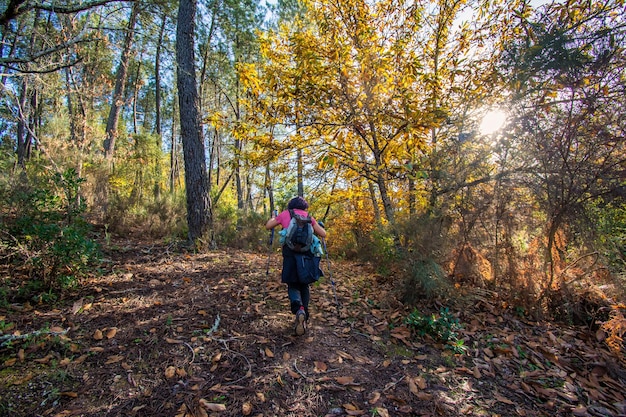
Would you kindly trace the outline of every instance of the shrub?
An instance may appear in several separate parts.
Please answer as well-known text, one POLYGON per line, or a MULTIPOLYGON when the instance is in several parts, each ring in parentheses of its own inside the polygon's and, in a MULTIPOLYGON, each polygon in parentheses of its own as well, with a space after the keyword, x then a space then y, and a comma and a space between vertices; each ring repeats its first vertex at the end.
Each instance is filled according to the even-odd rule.
POLYGON ((98 259, 98 248, 96 243, 89 238, 90 227, 83 217, 85 205, 79 194, 80 185, 84 180, 71 168, 62 173, 46 174, 29 184, 25 180, 7 191, 8 201, 3 237, 3 250, 9 253, 9 258, 25 267, 28 281, 23 284, 18 296, 40 298, 43 293, 47 293, 50 299, 54 298, 51 294, 56 290, 62 290, 77 285, 81 277, 85 275, 90 264, 98 259))
POLYGON ((402 299, 410 305, 414 305, 424 298, 433 298, 448 289, 449 285, 446 279, 445 273, 439 264, 432 259, 418 259, 407 261, 408 266, 401 290, 402 299))
POLYGON ((457 331, 462 328, 458 319, 451 314, 448 308, 441 307, 439 315, 434 314, 428 315, 424 315, 416 309, 405 318, 405 322, 412 332, 420 336, 428 335, 438 341, 449 344, 452 346, 458 346, 458 338, 457 331))

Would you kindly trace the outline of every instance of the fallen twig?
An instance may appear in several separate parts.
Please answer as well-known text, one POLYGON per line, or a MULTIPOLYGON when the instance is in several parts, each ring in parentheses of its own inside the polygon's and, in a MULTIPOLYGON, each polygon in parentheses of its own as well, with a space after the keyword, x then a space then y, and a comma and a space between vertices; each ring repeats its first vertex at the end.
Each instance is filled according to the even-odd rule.
POLYGON ((298 374, 300 374, 303 378, 308 380, 309 378, 303 373, 298 369, 297 364, 297 360, 298 359, 294 360, 294 368, 298 374))
POLYGON ((69 330, 69 328, 62 331, 40 330, 25 334, 16 334, 4 335, 0 336, 0 341, 2 341, 1 346, 5 346, 11 342, 15 340, 21 340, 39 336, 44 335, 65 335, 69 330))

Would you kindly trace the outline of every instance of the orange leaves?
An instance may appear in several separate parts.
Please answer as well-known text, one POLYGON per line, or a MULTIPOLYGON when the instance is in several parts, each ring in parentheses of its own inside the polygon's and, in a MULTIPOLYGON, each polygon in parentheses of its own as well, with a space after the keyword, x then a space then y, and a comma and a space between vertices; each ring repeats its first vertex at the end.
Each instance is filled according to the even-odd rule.
POLYGON ((410 329, 409 329, 405 326, 399 326, 394 328, 391 332, 391 336, 401 341, 405 344, 407 345, 411 345, 412 344, 408 339, 410 338, 411 334, 410 329))
POLYGON ((319 373, 325 373, 328 368, 326 364, 326 363, 319 361, 314 361, 314 372, 319 373))
POLYGON ((408 386, 410 393, 414 395, 419 399, 423 401, 428 401, 432 399, 432 394, 428 393, 424 391, 427 387, 426 381, 422 376, 415 377, 407 376, 406 378, 408 386))
POLYGON ((208 401, 204 399, 200 399, 199 401, 201 406, 207 410, 210 411, 217 412, 221 412, 226 411, 226 407, 224 404, 218 403, 213 403, 208 401))
POLYGON ((340 377, 336 377, 334 378, 336 382, 342 385, 350 385, 354 384, 354 377, 348 376, 342 376, 340 377))
POLYGON ((117 333, 117 329, 116 327, 112 327, 110 328, 106 328, 102 330, 98 329, 95 330, 93 334, 93 339, 97 341, 103 340, 106 336, 107 339, 111 339, 115 337, 117 333))
POLYGON ((605 340, 606 343, 613 352, 622 353, 623 345, 623 337, 626 333, 626 318, 622 310, 626 309, 626 305, 620 304, 612 306, 609 320, 602 324, 602 328, 608 335, 605 340))

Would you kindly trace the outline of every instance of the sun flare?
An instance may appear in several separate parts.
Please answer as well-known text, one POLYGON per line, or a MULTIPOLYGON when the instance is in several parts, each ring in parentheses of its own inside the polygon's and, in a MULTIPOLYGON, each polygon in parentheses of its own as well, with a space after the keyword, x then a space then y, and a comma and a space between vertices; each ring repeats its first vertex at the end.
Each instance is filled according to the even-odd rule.
POLYGON ((481 122, 479 127, 481 134, 486 135, 490 135, 494 133, 504 126, 505 121, 506 123, 507 116, 505 112, 501 110, 491 110, 486 113, 481 122))

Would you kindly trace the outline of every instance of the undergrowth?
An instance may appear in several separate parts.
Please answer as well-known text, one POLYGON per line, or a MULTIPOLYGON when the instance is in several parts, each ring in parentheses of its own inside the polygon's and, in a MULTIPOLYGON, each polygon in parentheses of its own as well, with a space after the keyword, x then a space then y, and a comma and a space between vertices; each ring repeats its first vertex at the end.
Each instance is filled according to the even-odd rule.
POLYGON ((424 315, 419 310, 415 309, 406 317, 405 322, 414 335, 423 336, 427 335, 431 337, 435 340, 446 344, 446 347, 452 350, 456 353, 464 353, 466 349, 463 340, 459 338, 458 332, 462 327, 458 319, 451 314, 448 308, 441 307, 439 314, 424 315))
POLYGON ((60 291, 77 286, 82 278, 99 258, 99 247, 90 237, 91 228, 84 218, 86 206, 80 195, 80 187, 84 180, 78 176, 75 169, 71 168, 61 173, 46 173, 27 179, 23 177, 3 191, 8 200, 7 205, 2 207, 4 222, 2 229, 2 252, 14 267, 13 282, 5 281, 0 290, 1 302, 7 303, 12 297, 18 300, 32 300, 38 302, 51 302, 57 299, 60 291), (15 280, 18 275, 21 279, 15 280))

